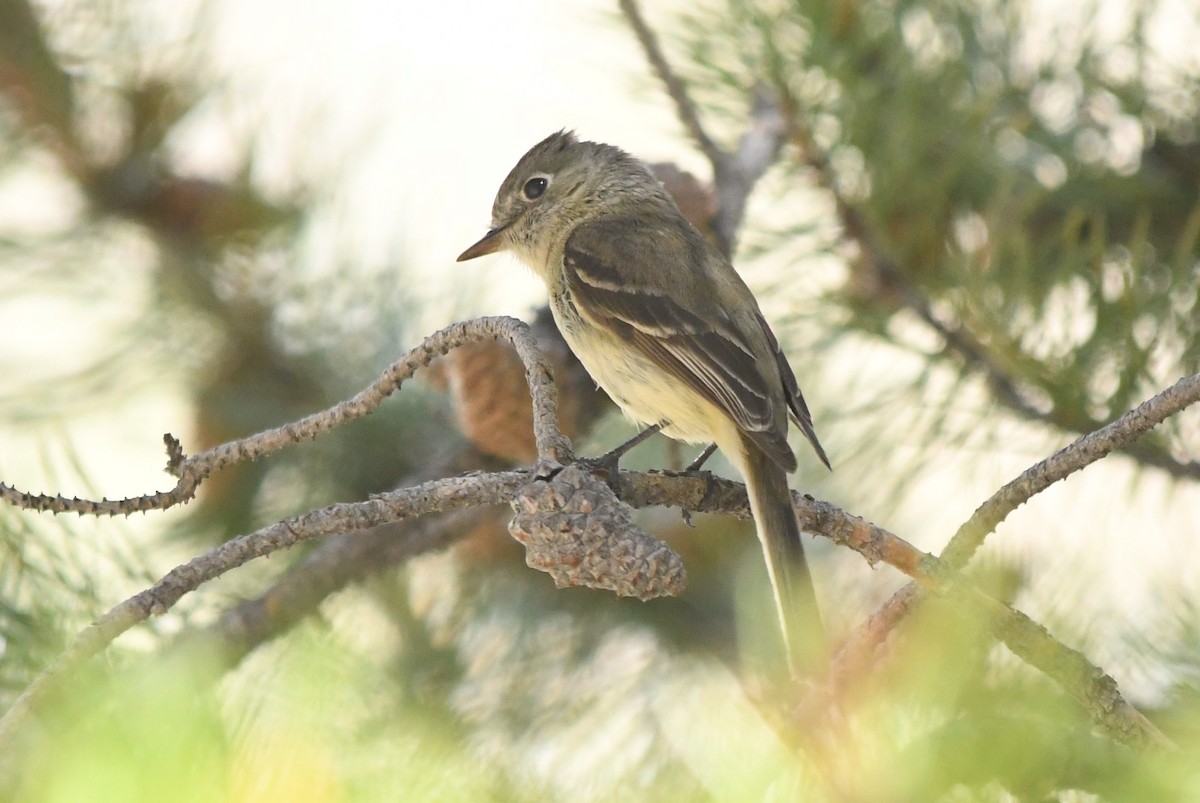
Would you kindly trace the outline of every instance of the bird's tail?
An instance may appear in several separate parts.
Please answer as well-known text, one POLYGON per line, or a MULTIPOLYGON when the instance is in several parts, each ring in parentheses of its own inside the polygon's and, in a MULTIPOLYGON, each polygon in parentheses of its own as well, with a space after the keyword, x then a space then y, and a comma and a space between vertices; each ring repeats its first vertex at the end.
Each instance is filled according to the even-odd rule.
POLYGON ((811 574, 806 560, 800 531, 788 488, 786 472, 748 439, 743 439, 744 474, 757 533, 762 546, 781 624, 790 667, 793 675, 807 674, 817 667, 825 648, 825 638, 811 574))

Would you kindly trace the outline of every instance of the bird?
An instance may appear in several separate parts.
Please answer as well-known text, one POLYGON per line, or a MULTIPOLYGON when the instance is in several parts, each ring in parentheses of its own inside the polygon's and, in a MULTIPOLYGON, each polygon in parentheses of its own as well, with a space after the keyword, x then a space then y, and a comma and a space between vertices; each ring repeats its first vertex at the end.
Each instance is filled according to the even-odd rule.
POLYGON ((688 221, 645 163, 616 146, 581 139, 566 129, 547 136, 521 157, 500 186, 493 205, 490 231, 458 256, 459 262, 502 251, 510 252, 545 282, 554 319, 566 342, 596 382, 635 423, 659 427, 665 435, 689 443, 715 443, 745 481, 757 533, 765 558, 790 670, 795 677, 811 670, 824 647, 824 631, 787 479, 799 464, 787 438, 790 421, 798 427, 823 465, 831 467, 794 373, 752 292, 725 256, 688 221))

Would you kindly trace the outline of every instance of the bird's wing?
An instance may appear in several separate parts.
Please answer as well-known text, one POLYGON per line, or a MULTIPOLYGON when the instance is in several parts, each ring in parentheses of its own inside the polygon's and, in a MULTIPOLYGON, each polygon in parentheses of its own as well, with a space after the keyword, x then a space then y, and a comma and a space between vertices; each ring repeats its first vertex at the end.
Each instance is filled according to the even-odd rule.
POLYGON ((811 415, 792 369, 767 321, 759 313, 758 320, 773 353, 783 385, 785 396, 792 419, 811 444, 820 460, 826 467, 831 469, 830 462, 816 435, 811 415))
POLYGON ((770 353, 767 332, 744 331, 721 303, 718 286, 697 266, 667 291, 646 283, 631 266, 667 252, 695 266, 697 260, 720 259, 699 234, 682 226, 649 228, 634 217, 579 225, 568 241, 563 258, 564 282, 579 313, 635 348, 721 410, 775 462, 788 471, 795 470, 796 460, 786 440, 786 416, 782 414, 784 393, 775 355, 770 353))

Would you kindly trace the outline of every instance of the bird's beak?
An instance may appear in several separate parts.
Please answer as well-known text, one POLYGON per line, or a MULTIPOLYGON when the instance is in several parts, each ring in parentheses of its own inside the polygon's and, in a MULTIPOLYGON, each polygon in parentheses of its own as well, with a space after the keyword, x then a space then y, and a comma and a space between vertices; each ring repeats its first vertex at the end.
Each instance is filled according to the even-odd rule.
POLYGON ((459 255, 456 261, 461 262, 485 255, 491 254, 504 249, 506 245, 503 236, 505 228, 499 227, 491 230, 482 238, 459 255))

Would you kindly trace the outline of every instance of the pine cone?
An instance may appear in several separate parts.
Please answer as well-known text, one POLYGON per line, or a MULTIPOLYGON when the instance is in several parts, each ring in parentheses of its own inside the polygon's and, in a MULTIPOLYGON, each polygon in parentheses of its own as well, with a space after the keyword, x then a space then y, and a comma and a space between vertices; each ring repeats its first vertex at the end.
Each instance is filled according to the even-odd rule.
POLYGON ((660 596, 676 596, 686 587, 687 577, 682 558, 665 543, 651 536, 633 523, 630 509, 619 501, 611 489, 592 474, 577 466, 568 466, 549 480, 538 479, 522 488, 512 502, 516 514, 509 526, 510 535, 526 546, 526 565, 550 573, 557 587, 580 586, 609 590, 620 596, 633 596, 645 601, 660 596))

